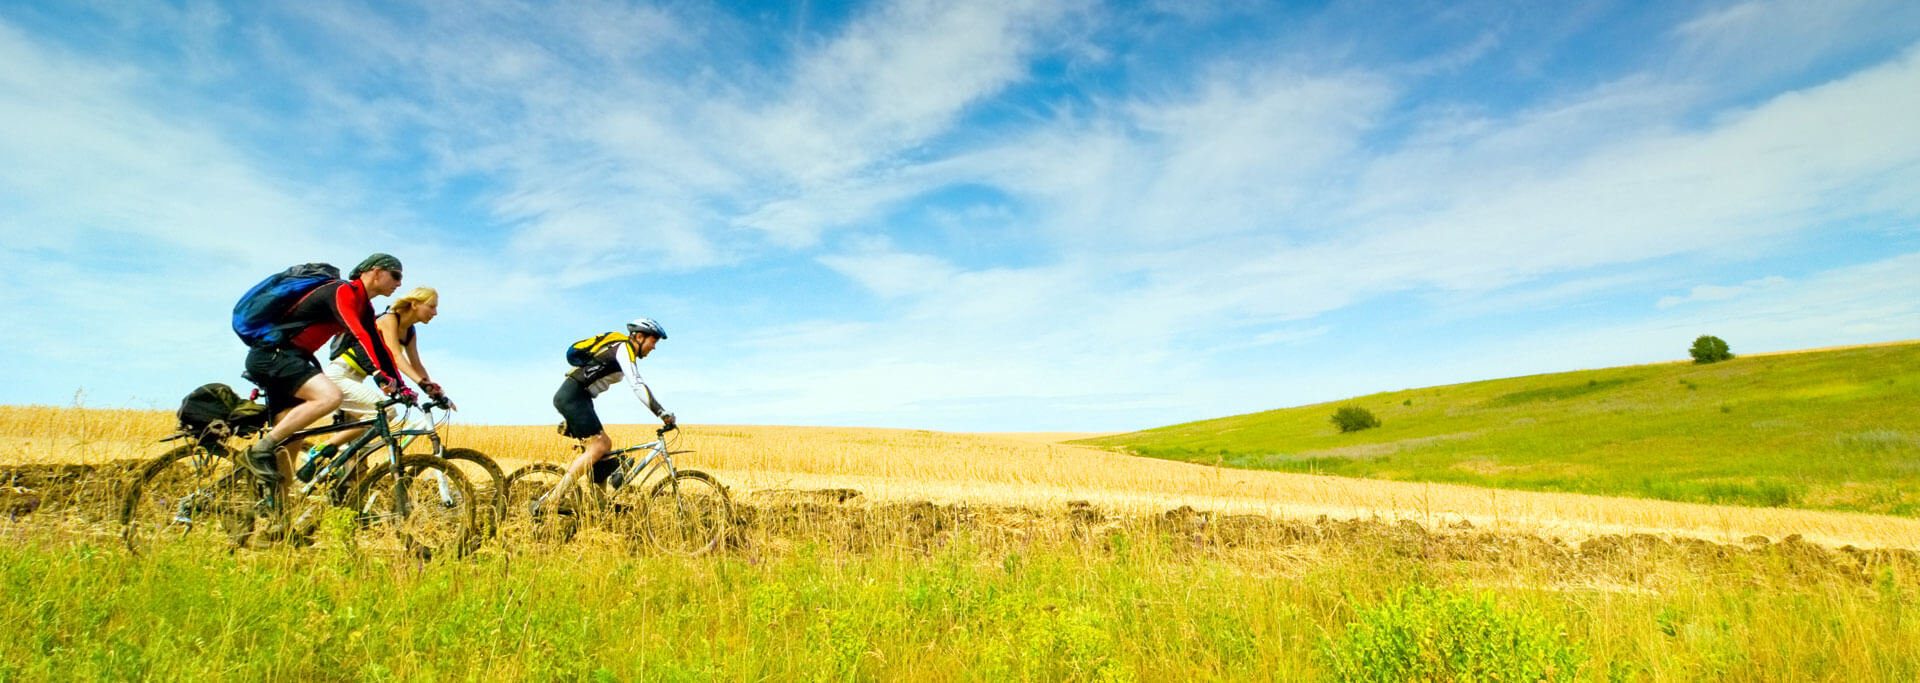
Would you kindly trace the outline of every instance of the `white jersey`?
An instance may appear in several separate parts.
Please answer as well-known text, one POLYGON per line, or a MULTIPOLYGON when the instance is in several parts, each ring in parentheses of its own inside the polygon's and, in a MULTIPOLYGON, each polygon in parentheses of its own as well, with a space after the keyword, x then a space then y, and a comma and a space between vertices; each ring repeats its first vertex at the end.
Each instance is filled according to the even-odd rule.
POLYGON ((589 363, 569 372, 568 376, 581 384, 588 395, 596 398, 615 384, 625 380, 639 400, 657 416, 663 417, 668 413, 655 398, 637 370, 637 353, 630 342, 622 340, 618 342, 608 344, 597 352, 589 363))

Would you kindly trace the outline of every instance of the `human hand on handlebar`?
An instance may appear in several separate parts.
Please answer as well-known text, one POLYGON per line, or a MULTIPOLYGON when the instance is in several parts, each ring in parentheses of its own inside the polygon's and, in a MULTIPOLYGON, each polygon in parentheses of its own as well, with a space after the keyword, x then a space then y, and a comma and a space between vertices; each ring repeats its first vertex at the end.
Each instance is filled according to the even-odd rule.
POLYGON ((451 410, 458 410, 448 397, 441 385, 435 382, 427 381, 420 384, 421 388, 428 396, 434 400, 434 405, 451 410))

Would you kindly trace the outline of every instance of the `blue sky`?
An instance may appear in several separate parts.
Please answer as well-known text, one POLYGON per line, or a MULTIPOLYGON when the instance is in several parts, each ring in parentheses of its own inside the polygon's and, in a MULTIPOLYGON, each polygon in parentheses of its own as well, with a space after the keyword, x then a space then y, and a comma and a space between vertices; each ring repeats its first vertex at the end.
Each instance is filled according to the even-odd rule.
MULTIPOLYGON (((160 408, 207 380, 244 385, 228 312, 239 294, 268 273, 309 260, 349 266, 374 250, 403 258, 409 284, 439 288, 443 315, 420 332, 425 361, 474 423, 549 424, 566 344, 642 314, 660 319, 672 335, 642 367, 664 403, 688 422, 909 427, 958 431, 1127 430, 1434 384, 1683 358, 1695 335, 1718 334, 1738 353, 1920 339, 1920 2, 1005 2, 745 3, 511 2, 0 2, 0 6, 0 403, 160 408)), ((613 422, 650 418, 629 396, 612 394, 600 409, 613 422)))

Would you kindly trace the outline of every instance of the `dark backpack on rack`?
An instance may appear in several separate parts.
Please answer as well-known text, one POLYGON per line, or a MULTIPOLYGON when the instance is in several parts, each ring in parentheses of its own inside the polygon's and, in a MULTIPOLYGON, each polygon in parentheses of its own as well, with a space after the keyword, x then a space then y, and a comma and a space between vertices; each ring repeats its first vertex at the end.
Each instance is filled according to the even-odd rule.
POLYGON ((234 306, 232 323, 235 333, 250 347, 268 346, 284 342, 284 334, 290 327, 281 323, 281 319, 301 300, 322 285, 341 280, 340 271, 332 265, 321 263, 310 263, 291 267, 265 279, 246 292, 234 306))
POLYGON ((195 389, 184 397, 176 413, 181 431, 204 440, 225 438, 229 436, 247 436, 258 432, 265 427, 269 417, 266 406, 260 403, 242 398, 228 385, 221 383, 210 383, 195 389))

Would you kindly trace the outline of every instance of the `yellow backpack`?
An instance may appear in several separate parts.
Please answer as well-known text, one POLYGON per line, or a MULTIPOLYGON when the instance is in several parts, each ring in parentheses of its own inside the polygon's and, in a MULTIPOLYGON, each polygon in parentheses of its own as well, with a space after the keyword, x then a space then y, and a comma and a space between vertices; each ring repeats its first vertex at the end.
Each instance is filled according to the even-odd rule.
POLYGON ((569 348, 566 354, 567 362, 574 367, 583 367, 589 364, 596 355, 608 345, 625 341, 627 336, 618 332, 608 332, 575 342, 569 348))

